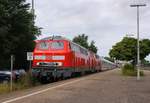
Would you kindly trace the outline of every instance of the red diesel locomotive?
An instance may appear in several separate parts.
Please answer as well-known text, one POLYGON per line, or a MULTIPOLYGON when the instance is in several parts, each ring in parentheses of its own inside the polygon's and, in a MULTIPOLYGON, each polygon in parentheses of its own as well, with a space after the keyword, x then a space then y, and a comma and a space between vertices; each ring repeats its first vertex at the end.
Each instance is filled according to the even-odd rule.
POLYGON ((70 77, 77 74, 83 74, 87 72, 96 72, 101 71, 101 62, 99 56, 94 53, 75 43, 71 41, 60 36, 52 36, 54 37, 49 37, 39 40, 36 41, 36 46, 33 53, 34 57, 32 66, 33 70, 33 75, 37 77, 41 80, 41 82, 49 81, 53 79, 59 78, 63 78, 70 77))

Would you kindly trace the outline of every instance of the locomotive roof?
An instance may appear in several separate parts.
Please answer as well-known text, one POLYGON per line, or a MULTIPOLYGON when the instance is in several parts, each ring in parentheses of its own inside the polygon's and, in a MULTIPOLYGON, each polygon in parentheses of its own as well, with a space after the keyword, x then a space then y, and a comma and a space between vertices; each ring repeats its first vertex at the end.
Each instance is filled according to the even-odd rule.
POLYGON ((50 36, 42 39, 40 40, 70 40, 61 36, 50 36))
POLYGON ((64 37, 60 36, 49 36, 51 37, 47 37, 39 40, 66 40, 74 44, 78 45, 78 46, 87 50, 86 48, 79 45, 80 44, 75 43, 68 39, 64 37))

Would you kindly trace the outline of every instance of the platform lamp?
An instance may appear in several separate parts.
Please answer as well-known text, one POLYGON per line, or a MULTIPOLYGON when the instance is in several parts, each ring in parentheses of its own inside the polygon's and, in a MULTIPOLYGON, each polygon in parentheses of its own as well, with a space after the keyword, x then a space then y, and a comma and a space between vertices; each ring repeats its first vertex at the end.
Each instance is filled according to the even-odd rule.
POLYGON ((142 7, 146 6, 146 4, 133 4, 129 6, 132 7, 136 7, 137 9, 137 80, 140 80, 140 51, 139 38, 139 8, 142 7))

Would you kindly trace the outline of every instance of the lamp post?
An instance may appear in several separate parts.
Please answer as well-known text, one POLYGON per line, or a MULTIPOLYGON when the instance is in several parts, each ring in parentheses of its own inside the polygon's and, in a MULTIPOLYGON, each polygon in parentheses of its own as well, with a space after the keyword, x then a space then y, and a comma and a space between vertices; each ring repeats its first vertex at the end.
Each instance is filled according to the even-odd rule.
POLYGON ((31 11, 34 16, 34 0, 32 0, 32 7, 31 11))
POLYGON ((13 65, 14 59, 14 55, 11 55, 11 69, 10 82, 10 89, 12 92, 13 88, 13 65))
POLYGON ((145 4, 133 4, 135 5, 130 5, 130 7, 136 7, 137 9, 137 80, 140 80, 140 51, 139 38, 139 7, 142 7, 147 5, 145 4))
POLYGON ((32 4, 30 5, 32 5, 31 10, 31 12, 33 16, 33 25, 34 23, 35 15, 34 4, 34 0, 32 0, 32 4))

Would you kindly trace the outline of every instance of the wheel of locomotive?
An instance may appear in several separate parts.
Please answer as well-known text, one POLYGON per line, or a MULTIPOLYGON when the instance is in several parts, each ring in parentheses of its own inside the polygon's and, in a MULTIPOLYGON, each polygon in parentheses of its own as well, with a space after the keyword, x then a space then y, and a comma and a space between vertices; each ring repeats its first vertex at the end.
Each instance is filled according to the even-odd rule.
POLYGON ((66 79, 64 78, 64 74, 62 73, 60 79, 61 77, 61 81, 62 80, 66 79))
POLYGON ((47 77, 48 76, 43 76, 41 77, 40 78, 40 83, 45 84, 50 82, 47 77))
POLYGON ((72 78, 76 77, 76 76, 75 72, 72 72, 71 76, 72 78))

